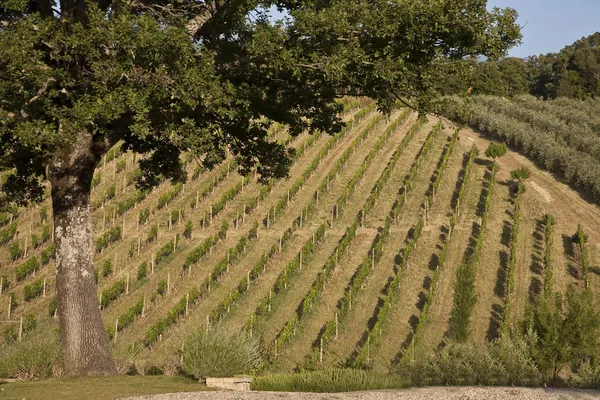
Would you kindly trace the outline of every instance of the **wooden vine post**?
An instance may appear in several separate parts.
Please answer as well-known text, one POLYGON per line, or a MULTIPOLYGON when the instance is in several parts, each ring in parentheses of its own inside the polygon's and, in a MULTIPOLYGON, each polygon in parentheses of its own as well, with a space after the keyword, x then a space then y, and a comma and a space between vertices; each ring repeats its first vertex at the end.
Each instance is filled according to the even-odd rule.
POLYGON ((113 340, 116 344, 118 333, 118 328, 119 318, 117 317, 115 321, 114 335, 113 340))

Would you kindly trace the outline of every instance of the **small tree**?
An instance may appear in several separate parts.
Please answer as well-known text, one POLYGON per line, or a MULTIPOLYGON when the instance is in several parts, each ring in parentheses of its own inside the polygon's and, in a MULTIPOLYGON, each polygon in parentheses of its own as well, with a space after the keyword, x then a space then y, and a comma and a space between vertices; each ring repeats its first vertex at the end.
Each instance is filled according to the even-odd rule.
POLYGON ((498 158, 506 154, 507 150, 507 148, 506 144, 502 143, 502 144, 491 142, 487 149, 486 148, 485 155, 488 157, 494 159, 498 158))
POLYGON ((537 305, 526 318, 525 329, 530 338, 532 354, 546 383, 554 384, 563 368, 571 363, 576 366, 593 357, 597 354, 597 344, 600 337, 600 313, 595 309, 592 292, 588 290, 577 292, 570 286, 564 299, 559 293, 553 299, 541 297, 537 305))

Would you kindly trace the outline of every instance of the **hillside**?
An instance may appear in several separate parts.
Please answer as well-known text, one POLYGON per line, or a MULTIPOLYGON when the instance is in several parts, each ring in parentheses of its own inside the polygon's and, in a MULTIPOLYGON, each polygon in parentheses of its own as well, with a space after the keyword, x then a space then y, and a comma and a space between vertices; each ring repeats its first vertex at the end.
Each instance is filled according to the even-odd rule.
MULTIPOLYGON (((98 170, 93 194, 96 265, 103 319, 117 360, 134 360, 141 367, 156 365, 167 368, 176 362, 184 339, 208 322, 259 335, 270 354, 269 371, 291 372, 297 368, 336 365, 368 366, 383 373, 445 344, 454 333, 450 322, 457 274, 466 264, 474 264, 476 301, 470 320, 469 341, 478 344, 497 337, 521 319, 529 302, 546 290, 564 293, 570 283, 582 288, 586 280, 595 293, 600 287, 600 209, 566 184, 525 157, 510 150, 494 164, 482 154, 490 141, 471 129, 457 130, 434 117, 419 120, 416 114, 404 109, 394 111, 388 119, 378 114, 368 100, 348 102, 344 119, 351 122, 341 134, 289 137, 283 128, 273 131, 272 137, 297 149, 289 178, 260 186, 253 175, 241 177, 230 159, 211 171, 200 170, 190 158, 186 167, 190 177, 187 184, 173 186, 166 182, 150 193, 135 192, 136 158, 131 154, 113 151, 98 170), (530 170, 524 191, 517 192, 510 172, 523 166, 530 170), (579 223, 589 240, 582 248, 571 241, 579 223), (515 209, 520 215, 515 225, 515 209)), ((30 322, 55 318, 51 204, 45 203, 4 217, 0 253, 0 320, 4 320, 2 346, 11 346, 23 317, 24 341, 35 328, 30 322)))

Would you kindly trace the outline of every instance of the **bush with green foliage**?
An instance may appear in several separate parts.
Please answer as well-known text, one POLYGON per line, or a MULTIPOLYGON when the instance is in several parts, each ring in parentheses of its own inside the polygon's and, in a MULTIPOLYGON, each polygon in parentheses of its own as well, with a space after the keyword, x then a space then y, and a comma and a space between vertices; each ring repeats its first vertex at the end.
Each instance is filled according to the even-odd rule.
POLYGON ((10 257, 12 261, 15 261, 19 259, 23 256, 24 252, 25 251, 21 248, 20 243, 17 239, 10 244, 9 249, 10 257))
POLYGON ((161 280, 157 283, 157 293, 162 296, 163 296, 166 294, 167 288, 167 283, 165 279, 161 280))
POLYGON ((121 171, 125 170, 127 162, 127 160, 126 159, 122 159, 117 162, 115 167, 116 169, 116 173, 120 173, 121 171))
POLYGON ((91 183, 91 187, 92 189, 96 187, 100 184, 102 179, 102 175, 100 172, 96 172, 93 177, 91 183))
POLYGON ((14 238, 12 237, 16 234, 17 226, 17 222, 14 222, 7 227, 1 230, 0 231, 0 245, 4 245, 14 238))
POLYGON ((28 285, 25 285, 24 290, 24 301, 28 302, 42 295, 43 291, 44 283, 44 279, 42 278, 28 285))
POLYGON ((148 231, 146 241, 149 243, 154 242, 152 241, 156 240, 158 233, 158 225, 154 224, 155 225, 151 226, 150 230, 148 231))
POLYGON ((149 208, 144 208, 146 209, 141 210, 138 217, 138 223, 141 225, 145 224, 149 219, 150 213, 150 212, 149 208))
POLYGON ((147 277, 148 271, 148 267, 146 262, 144 262, 139 265, 137 273, 137 279, 140 280, 141 280, 147 277))
POLYGON ((449 344, 440 351, 429 356, 417 360, 411 365, 405 364, 400 372, 409 376, 413 384, 420 386, 427 385, 442 385, 446 386, 471 385, 498 386, 532 386, 541 384, 541 375, 530 353, 528 341, 523 337, 512 339, 504 336, 504 338, 492 341, 483 347, 477 347, 471 344, 449 344))
POLYGON ((33 256, 26 261, 15 268, 15 277, 18 282, 22 281, 35 271, 39 271, 40 265, 36 256, 33 256))
POLYGON ((524 326, 525 331, 530 333, 531 339, 531 353, 541 373, 545 384, 553 384, 565 367, 570 366, 575 369, 587 360, 594 360, 597 356, 597 347, 600 337, 600 314, 595 305, 593 293, 588 289, 578 291, 572 287, 568 288, 565 296, 558 294, 552 297, 540 297, 536 305, 527 311, 524 326))
POLYGON ((377 374, 368 370, 352 369, 342 369, 334 368, 317 371, 303 372, 296 374, 274 374, 256 377, 252 381, 251 386, 251 390, 262 391, 330 393, 341 392, 376 390, 407 388, 410 384, 408 380, 397 375, 389 375, 377 374))
POLYGON ((105 308, 113 302, 126 291, 126 282, 123 278, 113 284, 112 286, 102 291, 100 305, 101 303, 102 308, 105 308))
POLYGON ((41 264, 44 265, 48 264, 51 259, 55 259, 55 244, 51 242, 41 253, 41 264))
POLYGON ((48 327, 41 332, 20 342, 13 343, 10 347, 2 349, 3 356, 0 359, 0 378, 15 378, 19 380, 27 380, 48 378, 52 376, 52 366, 60 364, 60 347, 58 338, 53 327, 48 327))
POLYGON ((183 236, 187 239, 191 239, 193 227, 193 222, 190 220, 188 220, 185 225, 184 231, 183 232, 183 236))
POLYGON ((4 292, 9 288, 11 283, 8 277, 8 275, 4 274, 2 277, 1 287, 2 291, 3 292, 4 292))
POLYGON ((262 352, 258 338, 252 337, 244 332, 240 332, 226 329, 222 326, 217 325, 209 328, 203 327, 188 338, 185 342, 182 349, 182 370, 187 374, 193 376, 197 379, 202 379, 208 377, 225 377, 251 373, 259 369, 264 364, 262 352))
POLYGON ((507 147, 505 143, 498 144, 500 143, 491 142, 485 152, 486 156, 493 159, 498 158, 505 155, 507 151, 507 147))
POLYGON ((529 178, 530 173, 529 169, 525 167, 521 167, 521 168, 511 171, 511 175, 512 179, 521 181, 529 178))
POLYGON ((45 224, 42 229, 42 233, 41 237, 42 243, 45 243, 50 240, 51 236, 50 226, 49 224, 45 224))
POLYGON ((31 237, 31 242, 34 249, 36 249, 41 245, 41 241, 39 236, 36 234, 32 234, 31 237))
POLYGON ((105 200, 110 200, 114 198, 116 194, 116 186, 117 185, 113 184, 107 188, 105 194, 105 200))
POLYGON ((173 240, 170 240, 170 241, 164 244, 157 252, 155 256, 155 265, 157 266, 173 253, 175 249, 173 240))
POLYGON ((96 252, 100 253, 111 244, 121 239, 121 234, 122 234, 120 226, 116 226, 111 228, 102 235, 96 240, 96 252))

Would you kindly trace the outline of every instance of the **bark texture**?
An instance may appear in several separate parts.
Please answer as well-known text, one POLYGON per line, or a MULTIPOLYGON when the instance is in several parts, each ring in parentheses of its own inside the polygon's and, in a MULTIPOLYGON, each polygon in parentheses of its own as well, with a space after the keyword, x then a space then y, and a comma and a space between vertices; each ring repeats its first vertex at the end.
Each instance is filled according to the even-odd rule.
POLYGON ((109 144, 96 140, 91 134, 82 134, 73 146, 54 159, 48 169, 48 176, 52 185, 52 200, 53 206, 57 269, 56 285, 61 345, 66 375, 74 376, 116 375, 116 369, 110 353, 109 344, 101 317, 97 295, 97 288, 94 278, 94 269, 93 258, 94 254, 90 204, 91 182, 96 164, 109 144))

